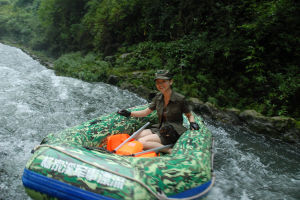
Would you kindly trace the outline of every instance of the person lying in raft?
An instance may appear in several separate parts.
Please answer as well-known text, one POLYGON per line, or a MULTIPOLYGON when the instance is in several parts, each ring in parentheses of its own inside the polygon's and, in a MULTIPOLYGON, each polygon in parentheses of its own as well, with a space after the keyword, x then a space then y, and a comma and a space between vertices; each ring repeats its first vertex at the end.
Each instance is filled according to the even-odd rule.
MULTIPOLYGON (((156 87, 159 91, 153 99, 148 108, 140 111, 135 111, 131 112, 127 110, 122 110, 118 111, 118 114, 128 117, 145 117, 157 109, 158 120, 159 118, 159 124, 153 125, 151 129, 146 129, 141 132, 136 138, 136 140, 142 143, 145 151, 146 150, 159 147, 170 144, 175 144, 179 137, 183 133, 187 130, 182 124, 183 122, 183 118, 182 114, 184 113, 190 123, 190 130, 199 130, 199 125, 195 121, 190 109, 186 101, 184 96, 172 90, 172 86, 173 82, 172 75, 168 70, 159 70, 155 75, 155 81, 156 87)), ((163 151, 166 153, 171 153, 172 148, 168 148, 163 151)))

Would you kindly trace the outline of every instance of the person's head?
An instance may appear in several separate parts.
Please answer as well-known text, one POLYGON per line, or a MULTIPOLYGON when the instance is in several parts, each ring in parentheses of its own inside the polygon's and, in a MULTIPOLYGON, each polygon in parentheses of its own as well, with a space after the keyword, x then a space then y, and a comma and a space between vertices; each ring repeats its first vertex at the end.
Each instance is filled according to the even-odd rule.
POLYGON ((163 93, 167 90, 171 89, 171 85, 173 84, 173 75, 167 70, 158 70, 155 74, 155 81, 156 87, 159 91, 163 93))

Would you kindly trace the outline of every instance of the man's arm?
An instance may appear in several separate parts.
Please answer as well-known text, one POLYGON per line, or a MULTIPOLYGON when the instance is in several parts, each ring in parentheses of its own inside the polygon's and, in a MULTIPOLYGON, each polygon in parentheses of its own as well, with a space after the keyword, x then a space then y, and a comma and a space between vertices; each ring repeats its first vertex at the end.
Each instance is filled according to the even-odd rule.
POLYGON ((130 116, 135 117, 144 117, 148 115, 154 111, 149 108, 146 108, 146 109, 139 111, 132 111, 130 116))
POLYGON ((190 113, 185 113, 186 117, 187 117, 189 122, 190 122, 190 129, 193 130, 199 130, 200 127, 199 126, 195 121, 194 116, 193 117, 192 113, 188 112, 190 113))

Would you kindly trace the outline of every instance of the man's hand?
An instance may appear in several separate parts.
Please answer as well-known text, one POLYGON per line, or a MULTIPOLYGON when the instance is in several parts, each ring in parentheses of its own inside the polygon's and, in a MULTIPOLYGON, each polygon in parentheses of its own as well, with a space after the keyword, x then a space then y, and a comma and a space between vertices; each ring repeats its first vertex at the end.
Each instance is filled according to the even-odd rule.
POLYGON ((123 110, 119 110, 117 113, 121 115, 126 117, 130 117, 131 113, 131 112, 124 109, 123 110))
POLYGON ((195 122, 190 122, 190 129, 193 130, 199 130, 199 125, 195 122))

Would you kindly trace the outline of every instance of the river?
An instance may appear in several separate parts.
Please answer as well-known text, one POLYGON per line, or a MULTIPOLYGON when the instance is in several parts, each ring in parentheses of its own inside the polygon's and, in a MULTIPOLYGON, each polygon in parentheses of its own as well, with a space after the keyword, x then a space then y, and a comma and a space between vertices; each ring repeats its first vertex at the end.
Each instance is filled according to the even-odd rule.
MULTIPOLYGON (((132 93, 104 83, 88 83, 72 78, 55 76, 54 71, 46 68, 20 50, 0 43, 0 200, 30 200, 24 190, 21 179, 24 167, 31 155, 31 151, 47 134, 59 131, 106 113, 114 112, 120 109, 145 104, 145 100, 132 93)), ((300 151, 297 147, 286 144, 244 131, 237 127, 228 127, 216 125, 209 122, 205 122, 214 135, 215 141, 215 160, 214 165, 216 177, 216 183, 206 199, 211 200, 246 200, 250 199, 295 200, 300 200, 300 151)))

